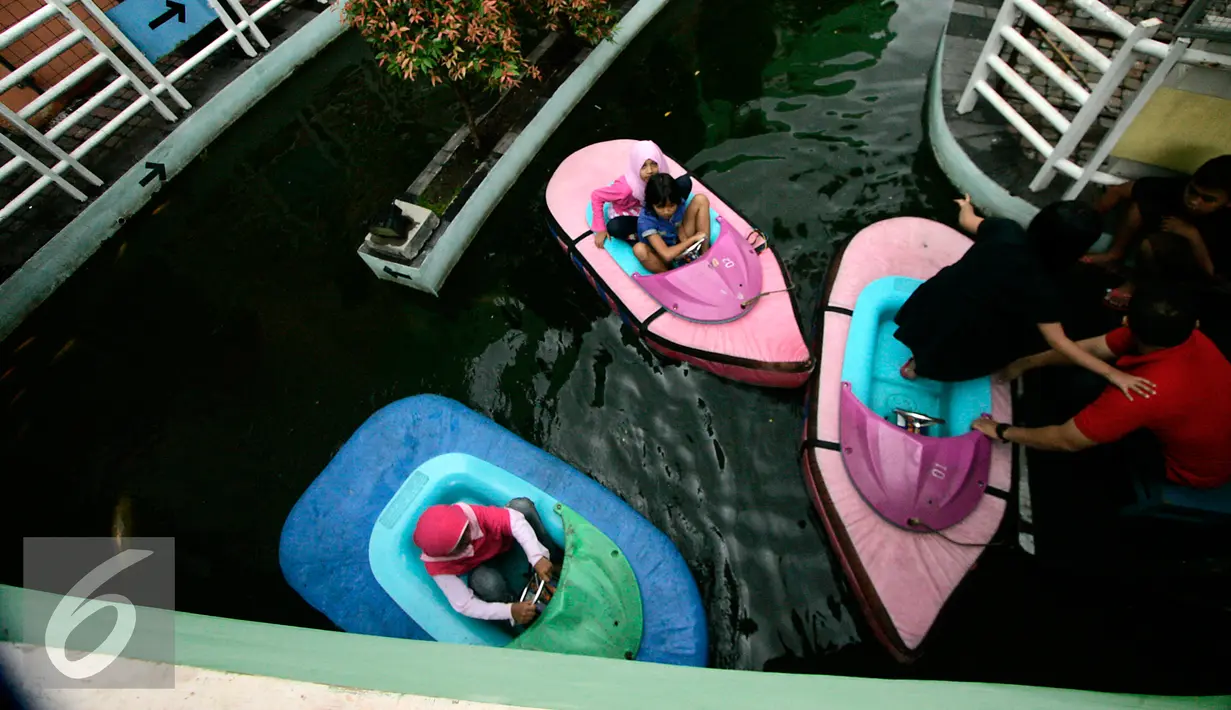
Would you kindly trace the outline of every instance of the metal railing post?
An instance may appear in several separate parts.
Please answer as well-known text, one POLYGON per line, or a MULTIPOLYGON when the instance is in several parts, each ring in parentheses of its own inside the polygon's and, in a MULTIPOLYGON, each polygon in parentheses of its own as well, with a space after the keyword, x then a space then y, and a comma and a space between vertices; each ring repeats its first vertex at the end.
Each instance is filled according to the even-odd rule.
POLYGON ((1075 199, 1108 157, 1120 139, 1159 87, 1163 85, 1171 71, 1188 51, 1191 40, 1187 38, 1178 38, 1172 44, 1170 50, 1140 90, 1130 105, 1125 108, 1114 125, 1100 143, 1074 183, 1064 194, 1064 199, 1075 199))
MULTIPOLYGON (((9 138, 4 133, 0 131, 0 145, 19 157, 48 179, 53 181, 76 199, 80 201, 87 201, 86 195, 45 164, 9 138)), ((5 209, 0 211, 0 220, 4 219, 10 211, 15 211, 14 203, 10 203, 5 209)))
POLYGON ((96 6, 93 0, 75 0, 82 4, 107 33, 111 35, 152 79, 159 85, 163 86, 170 96, 185 110, 192 109, 191 105, 163 74, 157 70, 153 63, 146 57, 100 8, 96 6))
POLYGON ((1029 190, 1036 192, 1046 188, 1054 177, 1057 163, 1068 158, 1078 146, 1116 89, 1120 86, 1136 58, 1135 46, 1139 41, 1152 37, 1161 26, 1162 22, 1154 17, 1140 22, 1129 35, 1113 57, 1103 76, 1072 120, 1069 128, 1059 139, 1030 184, 1029 190))
POLYGON ((11 125, 19 129, 41 147, 51 153, 61 161, 67 162, 69 166, 93 184, 102 186, 103 180, 86 168, 52 140, 32 126, 15 112, 0 103, 0 116, 11 125))
POLYGON ((252 57, 256 57, 256 51, 251 44, 248 39, 237 27, 234 21, 221 5, 218 0, 207 0, 210 6, 215 12, 225 27, 228 33, 234 36, 247 56, 252 57))
POLYGON ((68 8, 64 0, 44 0, 50 5, 58 10, 65 21, 74 29, 82 33, 98 53, 108 59, 114 68, 128 79, 136 90, 149 100, 166 120, 173 122, 178 119, 162 100, 152 93, 144 83, 101 39, 97 37, 81 19, 68 8))
POLYGON ((1016 19, 1017 11, 1015 0, 1005 0, 1002 5, 984 46, 972 70, 971 76, 963 92, 956 109, 959 114, 967 113, 973 108, 977 100, 976 86, 987 79, 989 75, 988 58, 998 55, 1004 43, 1001 28, 1010 27, 1016 19))
POLYGON ((239 18, 239 25, 242 26, 245 22, 249 31, 257 42, 261 45, 263 49, 269 49, 270 43, 247 12, 239 0, 227 0, 230 6, 239 18))

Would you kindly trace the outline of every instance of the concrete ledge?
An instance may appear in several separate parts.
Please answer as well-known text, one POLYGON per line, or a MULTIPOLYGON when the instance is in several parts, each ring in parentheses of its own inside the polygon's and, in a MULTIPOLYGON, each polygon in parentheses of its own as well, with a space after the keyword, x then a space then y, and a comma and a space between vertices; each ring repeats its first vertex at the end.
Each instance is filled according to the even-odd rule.
POLYGON ((1039 209, 1027 201, 1011 194, 977 167, 961 147, 949 128, 945 115, 943 101, 943 68, 945 49, 945 36, 942 32, 930 75, 926 101, 926 111, 929 141, 936 159, 942 170, 959 191, 970 195, 971 202, 987 215, 1011 219, 1026 226, 1039 209))
MULTIPOLYGON (((917 710, 1000 710, 1025 707, 1033 710, 1124 709, 1143 710, 1227 708, 1231 696, 1166 698, 994 684, 900 680, 719 670, 428 642, 307 629, 175 612, 141 609, 137 615, 168 615, 175 632, 175 659, 178 666, 336 686, 357 694, 367 690, 535 708, 621 710, 632 708, 773 708, 777 710, 882 710, 889 707, 917 710)), ((42 645, 42 628, 24 628, 23 619, 47 619, 63 596, 0 585, 0 642, 42 645)), ((139 627, 129 648, 148 648, 139 627)), ((265 707, 282 707, 275 695, 265 707)), ((150 703, 159 697, 151 691, 150 703)))
POLYGON ((0 340, 4 339, 66 280, 111 236, 161 188, 162 182, 155 180, 142 187, 141 181, 150 171, 143 165, 147 161, 165 164, 167 180, 177 174, 220 134, 255 104, 344 31, 340 5, 335 4, 321 13, 267 54, 189 116, 161 143, 141 161, 121 177, 78 216, 38 251, 9 278, 0 285, 0 340))
MULTIPOLYGON (((511 706, 341 687, 261 676, 248 675, 184 666, 174 667, 174 688, 156 690, 132 688, 90 688, 86 690, 55 688, 56 680, 45 675, 47 663, 36 662, 44 652, 42 647, 0 642, 0 666, 4 667, 8 681, 15 684, 30 710, 198 710, 339 710, 345 708, 369 710, 516 710, 511 706)), ((136 678, 149 677, 155 664, 149 661, 111 657, 115 659, 108 671, 136 678)))

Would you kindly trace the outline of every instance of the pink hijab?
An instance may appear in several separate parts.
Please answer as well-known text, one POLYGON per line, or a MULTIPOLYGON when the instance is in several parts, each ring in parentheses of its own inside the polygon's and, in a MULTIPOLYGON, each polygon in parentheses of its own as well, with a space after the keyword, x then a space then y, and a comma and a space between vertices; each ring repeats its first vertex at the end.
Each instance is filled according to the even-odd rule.
POLYGON ((464 504, 454 505, 435 505, 428 507, 420 517, 413 535, 413 542, 423 551, 422 558, 426 561, 448 561, 467 558, 474 555, 473 543, 456 555, 449 555, 458 544, 469 524, 474 523, 472 529, 481 536, 482 532, 469 507, 464 504))
POLYGON ((630 150, 628 167, 625 177, 627 183, 637 201, 644 202, 646 182, 640 178, 641 168, 646 160, 652 160, 658 164, 660 172, 669 173, 667 161, 660 148, 653 141, 637 141, 630 150))

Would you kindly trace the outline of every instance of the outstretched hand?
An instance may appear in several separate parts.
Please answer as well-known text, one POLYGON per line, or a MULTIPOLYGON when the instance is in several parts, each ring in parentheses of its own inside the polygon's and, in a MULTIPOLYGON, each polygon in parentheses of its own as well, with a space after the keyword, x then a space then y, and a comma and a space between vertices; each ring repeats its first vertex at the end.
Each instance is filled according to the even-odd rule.
POLYGON ((954 200, 961 210, 969 209, 973 209, 970 196, 969 194, 965 194, 962 198, 958 198, 954 200))
POLYGON ((976 431, 982 434, 986 437, 994 440, 998 439, 996 432, 997 422, 993 419, 987 416, 983 416, 973 420, 970 425, 972 430, 976 431))
POLYGON ((1134 392, 1146 399, 1156 394, 1156 385, 1152 381, 1115 369, 1108 377, 1109 381, 1124 393, 1128 400, 1132 401, 1134 392))
POLYGON ((1014 361, 995 374, 995 379, 999 381, 1009 383, 1015 380, 1024 374, 1029 369, 1025 361, 1025 357, 1014 361))

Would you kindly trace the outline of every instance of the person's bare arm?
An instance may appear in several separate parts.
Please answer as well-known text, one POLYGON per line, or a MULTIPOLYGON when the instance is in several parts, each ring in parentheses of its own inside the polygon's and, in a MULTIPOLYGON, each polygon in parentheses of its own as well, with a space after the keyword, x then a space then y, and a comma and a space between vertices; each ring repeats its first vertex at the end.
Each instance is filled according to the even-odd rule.
POLYGON ((971 235, 976 234, 984 219, 976 214, 975 210, 970 201, 970 197, 968 194, 954 202, 959 205, 959 225, 971 235))
POLYGON ((1154 394, 1156 387, 1153 382, 1121 371, 1080 347, 1066 335, 1060 323, 1041 323, 1036 326, 1052 349, 1060 353, 1074 364, 1084 368, 1106 379, 1124 393, 1131 402, 1134 393, 1147 398, 1154 394))
MULTIPOLYGON (((1009 365, 1000 374, 1001 379, 1008 381, 1015 379, 1026 372, 1043 367, 1073 364, 1069 357, 1054 349, 1049 350, 1020 358, 1009 365)), ((1117 357, 1107 345, 1106 335, 1084 339, 1075 343, 1083 351, 1104 362, 1110 362, 1117 357)))
POLYGON ((1095 206, 1095 210, 1101 214, 1105 214, 1109 212, 1122 202, 1130 198, 1131 200, 1134 183, 1130 181, 1117 185, 1109 186, 1105 191, 1095 206))
MULTIPOLYGON (((1074 420, 1070 419, 1063 424, 1036 428, 1009 426, 1004 431, 1005 440, 1035 449, 1062 452, 1077 452, 1092 447, 1097 443, 1084 435, 1076 426, 1074 420)), ((998 422, 988 418, 980 418, 972 422, 971 428, 994 440, 998 440, 995 431, 998 422)))
POLYGON ((669 265, 695 243, 706 237, 703 235, 696 235, 686 240, 681 238, 675 247, 668 247, 659 233, 655 232, 650 234, 646 237, 650 246, 661 259, 669 265))
POLYGON ((1204 271, 1212 275, 1215 269, 1212 259, 1203 237, 1195 226, 1181 219, 1174 217, 1168 217, 1162 220, 1161 227, 1166 231, 1184 238, 1191 246, 1194 258, 1204 271))
POLYGON ((1115 233, 1111 244, 1105 253, 1088 255, 1082 260, 1087 263, 1095 265, 1110 265, 1117 264, 1125 258, 1129 247, 1140 230, 1143 220, 1138 205, 1134 202, 1129 207, 1115 233))

